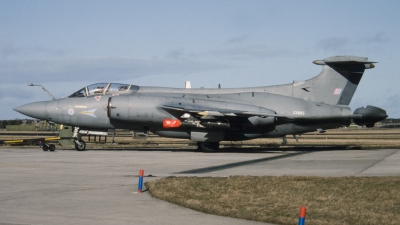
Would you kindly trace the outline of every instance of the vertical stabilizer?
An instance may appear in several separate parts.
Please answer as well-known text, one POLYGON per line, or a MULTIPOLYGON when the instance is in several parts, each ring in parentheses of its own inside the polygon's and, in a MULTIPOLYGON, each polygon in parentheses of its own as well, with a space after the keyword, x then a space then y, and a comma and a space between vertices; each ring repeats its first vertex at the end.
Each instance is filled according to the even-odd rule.
POLYGON ((293 97, 305 99, 311 101, 334 105, 349 105, 352 98, 361 79, 365 69, 375 68, 373 62, 367 61, 368 57, 344 56, 333 56, 335 57, 330 57, 323 60, 317 60, 312 63, 323 66, 323 71, 318 76, 302 82, 293 82, 293 97))

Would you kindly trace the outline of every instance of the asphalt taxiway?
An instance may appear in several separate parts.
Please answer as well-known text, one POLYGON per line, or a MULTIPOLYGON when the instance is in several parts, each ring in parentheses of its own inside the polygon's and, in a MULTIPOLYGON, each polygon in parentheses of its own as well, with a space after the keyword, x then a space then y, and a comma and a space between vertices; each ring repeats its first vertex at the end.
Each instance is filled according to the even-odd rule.
POLYGON ((138 174, 140 169, 144 169, 144 182, 169 176, 215 176, 248 175, 258 176, 267 175, 279 176, 287 175, 324 176, 400 176, 400 149, 368 150, 295 151, 263 150, 247 150, 216 153, 204 153, 196 152, 192 149, 127 149, 123 150, 103 149, 92 149, 82 152, 70 150, 57 150, 53 152, 44 152, 37 148, 4 148, 0 149, 0 225, 15 224, 183 224, 218 224, 222 225, 251 224, 265 224, 256 222, 205 214, 188 209, 153 198, 147 193, 137 194, 138 174))

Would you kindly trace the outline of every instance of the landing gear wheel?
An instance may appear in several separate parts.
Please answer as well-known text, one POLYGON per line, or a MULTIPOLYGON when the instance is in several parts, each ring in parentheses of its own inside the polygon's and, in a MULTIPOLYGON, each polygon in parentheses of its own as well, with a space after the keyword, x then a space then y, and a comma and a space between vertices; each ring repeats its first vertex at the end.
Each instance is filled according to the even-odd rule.
POLYGON ((219 147, 219 142, 198 142, 198 147, 204 152, 213 152, 218 151, 219 147))
POLYGON ((78 140, 80 141, 75 142, 75 149, 78 151, 84 151, 86 147, 86 145, 84 141, 82 140, 78 140))
POLYGON ((197 142, 197 147, 196 152, 200 152, 203 151, 201 145, 202 142, 197 142))
POLYGON ((54 144, 50 144, 49 147, 49 151, 53 151, 51 152, 55 151, 56 148, 54 144))
POLYGON ((44 143, 42 147, 43 151, 48 151, 49 149, 49 147, 45 144, 44 143))

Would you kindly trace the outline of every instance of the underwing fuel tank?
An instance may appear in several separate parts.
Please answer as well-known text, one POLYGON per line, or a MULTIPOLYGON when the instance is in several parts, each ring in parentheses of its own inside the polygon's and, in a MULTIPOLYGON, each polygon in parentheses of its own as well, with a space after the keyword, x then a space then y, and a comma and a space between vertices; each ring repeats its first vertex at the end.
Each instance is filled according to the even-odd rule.
POLYGON ((380 121, 388 117, 385 110, 382 109, 377 107, 368 105, 366 108, 362 107, 358 108, 354 111, 353 115, 354 115, 359 117, 353 119, 354 123, 360 126, 373 127, 375 123, 380 121))

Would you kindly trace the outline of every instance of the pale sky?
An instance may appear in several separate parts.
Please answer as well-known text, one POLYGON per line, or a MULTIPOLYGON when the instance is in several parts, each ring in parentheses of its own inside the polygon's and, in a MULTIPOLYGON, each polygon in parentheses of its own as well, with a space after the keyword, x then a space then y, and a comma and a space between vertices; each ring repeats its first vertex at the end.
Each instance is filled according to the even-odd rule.
POLYGON ((322 67, 312 64, 312 61, 338 55, 364 56, 377 63, 374 69, 366 70, 350 105, 353 112, 357 107, 371 105, 386 109, 390 118, 400 118, 400 98, 398 70, 396 66, 400 64, 400 1, 347 1, 254 1, 250 0, 236 1, 231 0, 133 1, 52 1, 11 1, 0 0, 0 120, 27 117, 12 110, 15 107, 31 102, 51 99, 38 87, 28 87, 28 83, 41 84, 57 98, 65 97, 85 86, 100 82, 115 82, 149 86, 184 87, 185 80, 191 81, 192 87, 217 87, 220 83, 222 88, 260 86, 290 83, 294 80, 306 80, 321 73, 322 67))

